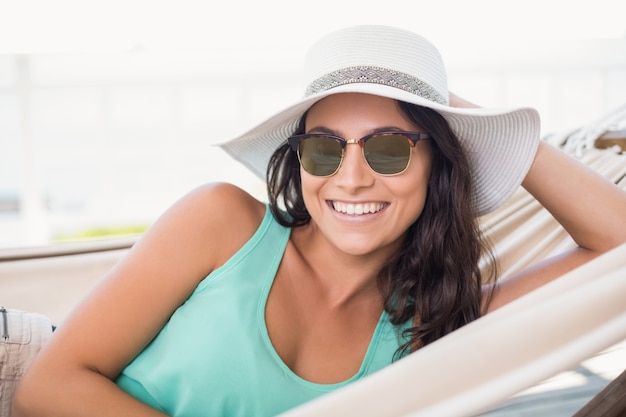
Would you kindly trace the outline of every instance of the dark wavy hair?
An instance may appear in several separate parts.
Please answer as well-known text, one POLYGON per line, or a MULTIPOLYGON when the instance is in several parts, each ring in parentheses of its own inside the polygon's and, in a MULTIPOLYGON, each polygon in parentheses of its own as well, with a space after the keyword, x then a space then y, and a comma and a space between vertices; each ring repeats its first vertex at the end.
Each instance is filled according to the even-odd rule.
MULTIPOLYGON (((482 283, 493 279, 496 273, 496 266, 488 244, 479 229, 477 216, 473 206, 473 190, 469 161, 456 136, 442 116, 434 110, 399 101, 400 110, 414 123, 422 127, 432 137, 432 168, 425 205, 421 215, 408 229, 402 249, 385 264, 378 274, 378 285, 384 300, 384 306, 393 324, 399 326, 413 319, 412 326, 403 331, 406 342, 396 351, 395 360, 430 343, 480 317, 483 298, 482 283), (489 267, 481 272, 480 261, 484 255, 489 267), (482 275, 486 271, 491 276, 486 279, 482 275)), ((302 197, 299 161, 295 152, 285 143, 277 149, 271 157, 267 172, 268 195, 271 212, 280 224, 291 227, 306 225, 311 219, 302 197)), ((302 118, 295 134, 304 133, 306 113, 302 118)))

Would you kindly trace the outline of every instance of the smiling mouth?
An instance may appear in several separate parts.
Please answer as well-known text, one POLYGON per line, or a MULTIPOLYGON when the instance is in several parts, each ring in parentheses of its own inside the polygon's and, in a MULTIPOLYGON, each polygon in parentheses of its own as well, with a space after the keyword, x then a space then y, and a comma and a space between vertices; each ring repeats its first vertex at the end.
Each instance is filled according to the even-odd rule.
POLYGON ((344 214, 352 215, 356 215, 371 214, 376 213, 382 210, 390 204, 386 203, 375 202, 367 203, 355 203, 357 204, 334 201, 331 201, 331 205, 335 211, 344 214))

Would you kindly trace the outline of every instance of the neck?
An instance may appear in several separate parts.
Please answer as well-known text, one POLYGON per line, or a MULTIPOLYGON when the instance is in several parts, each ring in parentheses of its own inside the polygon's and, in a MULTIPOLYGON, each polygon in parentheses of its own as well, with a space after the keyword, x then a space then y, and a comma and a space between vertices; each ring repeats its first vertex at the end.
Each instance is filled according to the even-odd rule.
POLYGON ((382 307, 382 302, 378 288, 377 278, 380 270, 387 260, 390 254, 381 252, 364 255, 351 255, 340 251, 323 239, 317 239, 304 227, 293 229, 294 235, 293 241, 295 248, 304 264, 312 283, 322 295, 329 306, 339 307, 350 304, 358 300, 368 300, 382 307))

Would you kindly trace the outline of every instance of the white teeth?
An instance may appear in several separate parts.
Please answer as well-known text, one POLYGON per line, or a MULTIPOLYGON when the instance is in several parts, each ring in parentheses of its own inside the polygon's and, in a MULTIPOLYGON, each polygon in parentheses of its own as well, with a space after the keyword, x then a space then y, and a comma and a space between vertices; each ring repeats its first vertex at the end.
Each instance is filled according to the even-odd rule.
POLYGON ((385 205, 384 203, 363 203, 353 204, 333 201, 332 204, 334 209, 339 212, 346 214, 353 215, 359 215, 364 214, 375 213, 383 209, 385 205))

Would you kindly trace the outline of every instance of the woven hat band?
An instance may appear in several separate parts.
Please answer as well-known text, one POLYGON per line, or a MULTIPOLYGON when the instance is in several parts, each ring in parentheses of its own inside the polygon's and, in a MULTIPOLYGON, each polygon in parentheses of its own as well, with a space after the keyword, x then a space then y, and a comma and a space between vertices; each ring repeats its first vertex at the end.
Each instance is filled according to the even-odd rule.
POLYGON ((333 71, 313 81, 307 88, 305 92, 306 97, 343 85, 357 83, 368 83, 379 84, 400 89, 417 95, 428 100, 444 105, 447 105, 447 100, 433 88, 428 84, 417 78, 399 71, 390 70, 385 68, 366 66, 355 66, 333 71))

